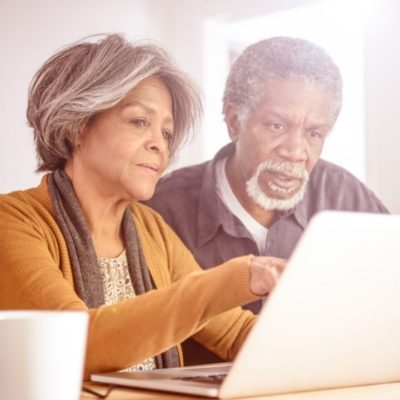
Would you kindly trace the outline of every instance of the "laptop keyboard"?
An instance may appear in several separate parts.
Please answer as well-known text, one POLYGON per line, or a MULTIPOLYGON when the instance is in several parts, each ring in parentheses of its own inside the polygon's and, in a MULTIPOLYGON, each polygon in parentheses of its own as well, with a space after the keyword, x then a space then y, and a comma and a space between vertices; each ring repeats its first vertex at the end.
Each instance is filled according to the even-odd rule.
POLYGON ((200 375, 196 376, 191 376, 175 378, 176 379, 187 381, 191 381, 203 383, 218 384, 222 383, 222 381, 226 378, 227 374, 225 373, 221 373, 223 374, 200 375))

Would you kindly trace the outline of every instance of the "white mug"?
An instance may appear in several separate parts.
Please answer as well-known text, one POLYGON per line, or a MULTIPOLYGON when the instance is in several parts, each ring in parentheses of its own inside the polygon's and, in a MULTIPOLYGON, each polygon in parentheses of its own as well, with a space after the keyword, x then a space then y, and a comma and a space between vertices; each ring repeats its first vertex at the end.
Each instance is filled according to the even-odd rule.
POLYGON ((86 347, 88 320, 88 313, 83 311, 0 311, 0 399, 9 400, 78 400, 80 396, 86 347))

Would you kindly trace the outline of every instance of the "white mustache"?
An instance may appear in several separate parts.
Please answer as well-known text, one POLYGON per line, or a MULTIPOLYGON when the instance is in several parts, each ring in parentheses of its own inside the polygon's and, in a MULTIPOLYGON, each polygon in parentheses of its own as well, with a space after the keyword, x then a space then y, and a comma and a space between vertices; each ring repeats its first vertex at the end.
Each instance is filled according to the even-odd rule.
POLYGON ((264 170, 267 170, 277 172, 282 172, 286 174, 295 178, 301 179, 304 181, 309 181, 309 174, 307 170, 303 167, 295 163, 287 162, 274 162, 270 160, 266 160, 260 164, 257 169, 257 174, 264 170))
MULTIPOLYGON (((287 162, 274 162, 270 160, 267 160, 258 165, 256 172, 253 175, 246 183, 246 189, 247 193, 258 205, 267 210, 288 210, 292 208, 303 199, 309 178, 309 173, 305 168, 295 163, 287 162), (302 183, 299 188, 290 198, 282 199, 271 197, 265 194, 258 181, 259 174, 266 170, 284 173, 296 179, 301 179, 302 183)), ((274 182, 268 182, 269 187, 275 192, 286 193, 288 194, 297 188, 293 183, 292 187, 286 188, 282 188, 272 183, 274 182)))

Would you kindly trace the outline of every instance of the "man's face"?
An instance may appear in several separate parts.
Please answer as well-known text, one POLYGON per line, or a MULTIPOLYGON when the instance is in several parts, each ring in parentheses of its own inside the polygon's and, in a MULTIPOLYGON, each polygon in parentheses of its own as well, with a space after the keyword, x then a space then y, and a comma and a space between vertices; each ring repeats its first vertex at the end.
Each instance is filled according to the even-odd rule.
POLYGON ((333 124, 334 116, 334 103, 331 95, 323 89, 303 81, 275 79, 267 82, 264 86, 260 102, 244 123, 240 125, 235 109, 231 108, 227 114, 227 121, 232 139, 236 144, 236 150, 233 160, 235 172, 234 184, 239 191, 246 191, 248 197, 265 209, 290 209, 303 198, 309 174, 318 160, 322 150, 325 139, 333 124))

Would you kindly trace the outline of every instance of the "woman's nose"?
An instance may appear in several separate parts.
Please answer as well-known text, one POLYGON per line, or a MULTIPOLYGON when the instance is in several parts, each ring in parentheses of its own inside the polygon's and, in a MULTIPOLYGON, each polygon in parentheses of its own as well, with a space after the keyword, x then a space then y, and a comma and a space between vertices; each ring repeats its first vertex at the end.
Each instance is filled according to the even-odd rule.
POLYGON ((150 138, 148 142, 148 146, 151 151, 156 152, 162 152, 169 151, 168 144, 168 142, 164 136, 163 130, 159 129, 154 129, 150 134, 150 138))

